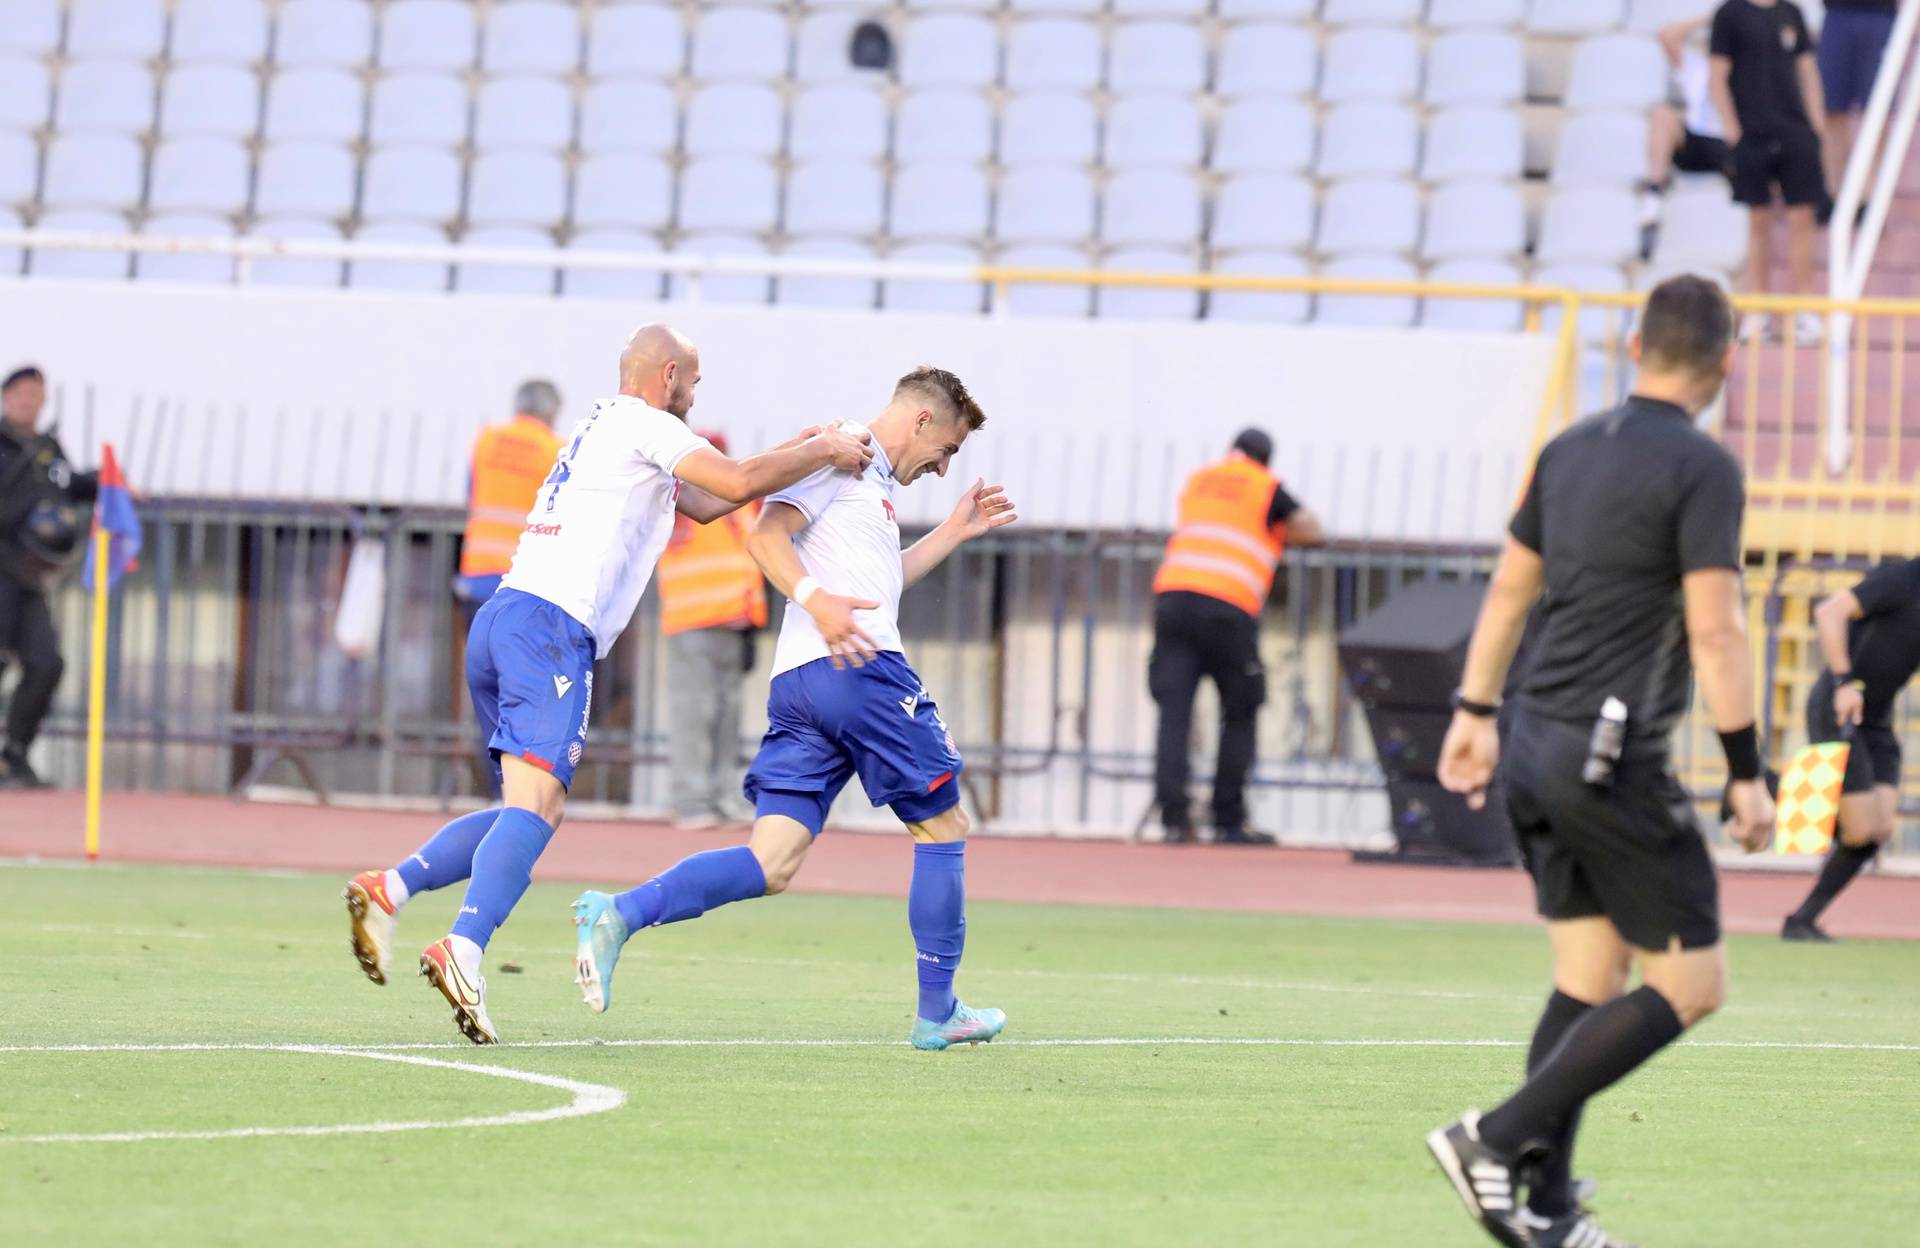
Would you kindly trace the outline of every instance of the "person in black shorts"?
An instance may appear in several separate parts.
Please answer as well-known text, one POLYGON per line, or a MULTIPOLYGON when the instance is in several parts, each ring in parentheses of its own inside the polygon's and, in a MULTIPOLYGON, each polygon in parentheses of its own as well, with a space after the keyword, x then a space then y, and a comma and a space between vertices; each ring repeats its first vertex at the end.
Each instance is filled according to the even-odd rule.
MULTIPOLYGON (((1751 208, 1746 283, 1749 292, 1767 292, 1771 273, 1775 186, 1785 204, 1789 231, 1789 267, 1794 293, 1812 294, 1816 212, 1824 207, 1828 194, 1819 135, 1826 122, 1814 44, 1801 11, 1791 0, 1725 0, 1713 16, 1710 38, 1711 90, 1732 155, 1734 200, 1751 208)), ((1795 340, 1804 345, 1820 336, 1821 322, 1817 315, 1803 313, 1795 328, 1795 340)), ((1757 313, 1742 325, 1742 338, 1760 337, 1767 331, 1767 318, 1757 313)))
POLYGON ((1517 512, 1473 636, 1438 770, 1442 784, 1482 806, 1501 756, 1497 703, 1530 610, 1541 600, 1540 637, 1511 714, 1503 779, 1511 818, 1549 930, 1555 985, 1531 1040, 1526 1082, 1514 1096, 1483 1115, 1473 1110, 1427 1137, 1429 1148, 1475 1220, 1495 1239, 1516 1248, 1623 1248, 1578 1207, 1569 1164, 1584 1105, 1722 1005, 1727 983, 1715 873, 1688 795, 1671 770, 1668 735, 1688 706, 1696 674, 1728 759, 1730 834, 1751 852, 1770 842, 1774 807, 1762 779, 1741 573, 1742 471, 1731 454, 1695 427, 1693 418, 1715 400, 1732 365, 1732 310, 1724 293, 1709 279, 1686 274, 1655 288, 1629 348, 1640 374, 1626 403, 1576 424, 1545 447, 1517 512), (1631 964, 1638 963, 1643 986, 1625 992, 1631 964))
POLYGON ((1815 624, 1827 666, 1810 693, 1806 712, 1810 742, 1838 741, 1850 729, 1851 748, 1843 785, 1837 835, 1818 881, 1804 902, 1783 924, 1782 937, 1790 941, 1831 941, 1817 923, 1821 914, 1891 837, 1896 827, 1902 754, 1892 723, 1893 701, 1920 667, 1920 559, 1883 562, 1853 588, 1828 598, 1815 610, 1815 624))

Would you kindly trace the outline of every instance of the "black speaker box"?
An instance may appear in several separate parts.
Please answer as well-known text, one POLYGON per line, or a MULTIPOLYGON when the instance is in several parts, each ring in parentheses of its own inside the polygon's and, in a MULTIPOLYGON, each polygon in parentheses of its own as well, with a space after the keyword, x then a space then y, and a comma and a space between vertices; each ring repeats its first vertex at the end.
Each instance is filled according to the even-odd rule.
POLYGON ((1396 592, 1383 606, 1345 631, 1339 641, 1339 654, 1353 693, 1370 712, 1382 707, 1427 711, 1448 709, 1463 666, 1466 649, 1485 590, 1483 583, 1452 581, 1411 582, 1396 592))
POLYGON ((1450 793, 1434 782, 1412 781, 1389 781, 1388 789, 1398 850, 1392 855, 1373 855, 1403 861, 1469 866, 1507 866, 1518 862, 1517 843, 1506 814, 1503 796, 1497 787, 1488 793, 1485 808, 1471 811, 1463 797, 1450 793))
POLYGON ((1389 779, 1431 780, 1435 777, 1440 750, 1452 717, 1449 710, 1407 710, 1381 708, 1369 710, 1367 717, 1379 764, 1389 779))

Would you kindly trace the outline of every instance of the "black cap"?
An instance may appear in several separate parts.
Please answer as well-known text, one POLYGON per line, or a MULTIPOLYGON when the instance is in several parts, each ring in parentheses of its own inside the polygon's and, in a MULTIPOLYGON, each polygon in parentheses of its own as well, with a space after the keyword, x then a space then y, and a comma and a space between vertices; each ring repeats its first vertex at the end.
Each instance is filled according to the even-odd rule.
POLYGON ((1248 428, 1239 433, 1232 444, 1232 449, 1246 455, 1264 467, 1270 463, 1273 448, 1271 437, 1262 430, 1255 428, 1248 428))
POLYGON ((44 383, 44 375, 39 368, 31 365, 27 365, 17 368, 6 376, 4 381, 0 381, 0 391, 9 390, 19 383, 25 381, 39 381, 44 383))

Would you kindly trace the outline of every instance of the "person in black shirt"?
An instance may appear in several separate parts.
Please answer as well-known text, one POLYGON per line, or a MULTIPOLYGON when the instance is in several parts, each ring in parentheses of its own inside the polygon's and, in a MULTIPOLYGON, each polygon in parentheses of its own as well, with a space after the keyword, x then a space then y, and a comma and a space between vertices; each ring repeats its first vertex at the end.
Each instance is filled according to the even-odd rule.
POLYGON ((1761 775, 1741 569, 1742 472, 1734 458, 1692 423, 1718 393, 1732 365, 1732 311, 1724 293, 1708 279, 1681 275, 1654 289, 1629 350, 1640 370, 1634 393, 1621 407, 1581 421, 1544 447, 1517 513, 1474 633, 1438 771, 1442 784, 1480 806, 1500 760, 1496 706, 1530 609, 1541 601, 1538 649, 1516 696, 1503 775, 1509 811, 1550 932, 1555 986, 1533 1036, 1525 1085, 1484 1116, 1472 1111, 1428 1137, 1429 1147, 1475 1219, 1498 1241, 1521 1248, 1618 1248, 1577 1205, 1568 1166, 1583 1105, 1721 1006, 1727 986, 1714 870, 1687 795, 1670 768, 1668 734, 1687 706, 1696 674, 1728 756, 1732 835, 1751 852, 1769 843, 1774 809, 1761 775), (1630 964, 1638 962, 1643 986, 1625 993, 1630 964))
POLYGON ((1837 836, 1818 881, 1806 900, 1783 924, 1782 938, 1801 941, 1832 940, 1818 925, 1819 916, 1892 835, 1896 825, 1902 755, 1892 722, 1894 700, 1920 666, 1920 560, 1901 560, 1881 564, 1852 589, 1827 598, 1815 611, 1815 624, 1827 666, 1809 695, 1806 711, 1810 742, 1835 741, 1850 729, 1851 748, 1843 785, 1837 836))
POLYGON ((28 764, 27 753, 49 709, 65 667, 45 589, 55 573, 77 549, 87 530, 86 511, 97 495, 97 473, 74 471, 54 435, 36 432, 45 394, 44 376, 34 367, 14 370, 0 385, 0 542, 0 652, 12 651, 22 671, 7 708, 4 739, 0 739, 0 787, 43 787, 43 782, 28 764))
MULTIPOLYGON (((1822 89, 1811 37, 1800 9, 1790 0, 1725 0, 1713 17, 1710 38, 1711 91, 1732 152, 1734 199, 1751 208, 1746 283, 1748 291, 1765 293, 1771 280, 1774 185, 1785 202, 1789 231, 1789 267, 1795 293, 1812 293, 1816 212, 1828 198, 1819 133, 1826 125, 1822 89)), ((1815 314, 1803 314, 1796 323, 1795 338, 1803 346, 1820 336, 1821 322, 1815 314)), ((1766 317, 1755 313, 1742 328, 1742 338, 1757 337, 1765 332, 1766 317)))
POLYGON ((1827 0, 1817 56, 1818 69, 1824 90, 1826 167, 1829 188, 1839 188, 1852 150, 1854 119, 1866 108, 1895 20, 1896 0, 1827 0))

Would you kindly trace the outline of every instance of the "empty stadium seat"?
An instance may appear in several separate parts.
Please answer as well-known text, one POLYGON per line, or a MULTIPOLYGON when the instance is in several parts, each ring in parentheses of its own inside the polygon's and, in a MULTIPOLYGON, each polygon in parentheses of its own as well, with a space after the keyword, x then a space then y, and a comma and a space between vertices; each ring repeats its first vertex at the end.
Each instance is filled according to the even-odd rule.
POLYGON ((900 53, 899 72, 901 85, 910 89, 933 87, 987 87, 997 79, 999 44, 994 26, 984 18, 957 14, 937 14, 912 18, 906 27, 900 53))
MULTIPOLYGON (((894 277, 882 283, 880 298, 881 305, 891 310, 923 313, 978 314, 984 306, 985 290, 980 283, 894 277)), ((953 243, 910 243, 894 248, 887 259, 896 264, 924 264, 978 267, 982 260, 976 248, 953 243)))
POLYGON ((794 78, 801 83, 822 83, 863 81, 876 83, 884 79, 885 71, 854 65, 851 56, 851 46, 854 33, 863 22, 872 20, 870 15, 862 12, 837 9, 805 15, 799 24, 795 37, 794 78))
POLYGON ((482 69, 493 75, 533 74, 562 76, 573 73, 581 60, 581 30, 577 7, 571 4, 529 0, 492 7, 483 31, 482 69))
POLYGON ((1089 96, 1056 92, 1017 96, 1007 101, 1004 112, 1000 146, 1000 162, 1007 166, 1072 164, 1090 164, 1094 158, 1099 121, 1089 96))
POLYGON ((891 200, 889 233, 896 238, 915 240, 962 240, 982 237, 988 229, 990 194, 986 178, 974 165, 954 162, 901 165, 894 174, 891 200))
MULTIPOLYGON (((457 292, 504 295, 549 296, 555 292, 558 273, 552 266, 487 263, 463 263, 455 266, 453 285, 457 292)), ((463 248, 543 249, 553 247, 552 235, 542 230, 521 226, 492 226, 469 229, 459 241, 463 248)))
POLYGON ((1543 216, 1535 254, 1540 263, 1595 262, 1614 266, 1633 256, 1638 250, 1640 234, 1635 196, 1626 189, 1580 188, 1556 191, 1549 199, 1543 216))
POLYGON ((1424 99, 1431 108, 1468 104, 1511 104, 1520 101, 1525 92, 1525 55, 1523 43, 1515 35, 1500 31, 1468 31, 1436 38, 1428 53, 1424 99))
POLYGON ((1561 129, 1552 172, 1552 185, 1557 188, 1600 185, 1632 185, 1645 176, 1646 146, 1648 121, 1644 114, 1608 111, 1573 114, 1561 129))
MULTIPOLYGON (((1104 161, 1110 169, 1167 166, 1192 166, 1200 163, 1203 146, 1203 125, 1197 105, 1189 96, 1153 94, 1118 97, 1109 103, 1104 143, 1104 161)), ((1252 103, 1290 105, 1295 102, 1280 100, 1259 100, 1252 103)))
POLYGON ((786 233, 801 235, 869 236, 880 232, 886 195, 881 173, 871 161, 830 159, 797 163, 788 174, 783 222, 786 233))
POLYGON ((268 15, 265 0, 178 0, 174 13, 168 52, 175 65, 214 63, 249 66, 264 60, 268 45, 268 15))
MULTIPOLYGON (((443 293, 448 289, 450 266, 430 261, 370 259, 356 259, 348 263, 347 283, 352 288, 417 293, 443 293)), ((444 230, 414 221, 377 221, 359 227, 354 236, 356 242, 418 246, 439 246, 449 242, 444 230)))
MULTIPOLYGON (((1108 320, 1192 320, 1198 315, 1201 297, 1199 288, 1153 287, 1111 285, 1098 287, 1095 293, 1096 316, 1108 320)), ((1109 272, 1192 274, 1196 267, 1190 255, 1182 251, 1158 248, 1130 248, 1113 252, 1106 257, 1100 267, 1109 272)))
MULTIPOLYGON (((1428 297, 1422 300, 1420 323, 1423 328, 1496 332, 1513 332, 1523 327, 1524 307, 1520 300, 1428 297)), ((1524 284, 1517 266, 1507 261, 1484 259, 1462 259, 1436 265, 1428 271, 1427 280, 1435 284, 1517 287, 1524 284)))
POLYGON ((1314 159, 1317 124, 1313 110, 1302 101, 1280 97, 1262 97, 1237 101, 1224 107, 1218 119, 1211 164, 1220 173, 1273 172, 1298 173, 1310 168, 1314 159))
POLYGON ((1421 178, 1429 184, 1459 180, 1510 180, 1522 177, 1526 142, 1523 123, 1517 112, 1507 108, 1472 106, 1441 111, 1430 118, 1424 139, 1421 178))
POLYGON ((760 161, 740 158, 719 157, 690 162, 681 175, 678 221, 683 230, 733 234, 758 233, 772 229, 778 216, 778 187, 772 167, 760 161))
MULTIPOLYGON (((607 269, 568 268, 561 271, 561 293, 566 297, 656 301, 664 297, 664 274, 654 271, 607 269)), ((653 235, 634 231, 578 231, 569 241, 566 251, 652 255, 661 252, 659 241, 653 235)))
POLYGON ((1420 88, 1421 49, 1417 36, 1403 29, 1361 27, 1339 30, 1328 39, 1319 93, 1329 105, 1365 101, 1395 101, 1415 98, 1420 88))
POLYGON ((1112 35, 1106 77, 1107 88, 1118 93, 1141 92, 1198 92, 1204 88, 1207 69, 1207 49, 1201 28, 1193 22, 1143 21, 1121 24, 1112 35))
POLYGON ((1537 34, 1560 35, 1587 35, 1615 29, 1622 24, 1624 17, 1624 0, 1533 0, 1528 16, 1527 28, 1537 34))
POLYGON ((995 214, 994 235, 1002 241, 1021 243, 1077 243, 1093 234, 1095 197, 1090 177, 1077 168, 1038 166, 1012 170, 1001 179, 995 214))
POLYGON ((1123 17, 1149 16, 1197 19, 1203 16, 1211 6, 1211 0, 1113 0, 1112 7, 1114 12, 1123 17))
POLYGON ((466 140, 469 124, 469 101, 465 84, 460 78, 441 73, 402 73, 378 79, 372 93, 368 139, 372 145, 414 145, 454 148, 466 140))
POLYGON ((1251 24, 1230 27, 1222 34, 1214 88, 1220 96, 1288 95, 1303 96, 1313 94, 1319 77, 1319 55, 1312 33, 1293 25, 1251 24))
POLYGON ((517 149, 561 150, 570 145, 573 135, 573 96, 565 81, 549 77, 515 76, 494 79, 483 84, 476 103, 473 144, 478 151, 517 149))
POLYGON ((1426 21, 1430 29, 1449 30, 1473 28, 1509 28, 1519 25, 1525 17, 1528 0, 1430 0, 1426 21))
POLYGON ((128 61, 97 60, 69 62, 60 73, 54 116, 54 127, 64 134, 87 132, 135 134, 150 130, 154 120, 155 94, 153 75, 145 67, 128 61))
POLYGON ((986 160, 993 148, 993 116, 987 97, 974 91, 937 89, 913 93, 900 101, 895 120, 894 152, 896 160, 925 163, 986 160))
POLYGON ((6 21, 0 23, 0 50, 21 53, 36 57, 49 55, 59 48, 62 16, 60 0, 12 0, 7 9, 6 21))
POLYGON ((1369 103, 1344 106, 1328 112, 1322 128, 1317 172, 1323 180, 1370 176, 1411 177, 1416 167, 1420 142, 1420 127, 1417 115, 1412 109, 1390 104, 1369 103))
POLYGON ((796 96, 792 102, 788 150, 795 160, 835 157, 876 160, 885 155, 888 132, 887 104, 879 92, 864 85, 830 85, 807 90, 796 96))
POLYGON ((670 87, 656 81, 610 81, 591 84, 583 94, 578 142, 583 155, 619 152, 664 152, 676 146, 679 134, 678 107, 670 87))
MULTIPOLYGON (((130 253, 104 250, 47 247, 33 250, 27 258, 28 272, 35 277, 98 280, 124 280, 131 269, 130 253)), ((38 229, 51 233, 85 233, 123 235, 128 232, 125 217, 96 209, 71 209, 44 213, 36 223, 38 229)))
POLYGON ((700 88, 688 103, 684 143, 688 157, 728 155, 770 156, 779 150, 782 139, 782 110, 779 96, 770 87, 742 82, 700 88))
MULTIPOLYGON (((707 273, 691 276, 676 273, 669 276, 667 287, 669 299, 726 304, 763 305, 770 300, 771 278, 760 274, 732 273, 707 273)), ((768 254, 766 246, 755 238, 724 234, 684 237, 673 251, 689 255, 720 257, 761 257, 768 254)))
POLYGON ((6 90, 0 92, 0 130, 24 131, 38 129, 46 124, 51 114, 52 98, 52 78, 46 67, 39 60, 17 55, 0 55, 0 81, 7 84, 6 90))
POLYGON ((1145 169, 1122 172, 1111 178, 1103 195, 1099 236, 1107 246, 1146 246, 1167 248, 1191 246, 1202 230, 1202 192, 1192 176, 1182 171, 1166 169, 1145 169))
MULTIPOLYGON (((1616 293, 1627 289, 1626 279, 1617 264, 1568 263, 1539 267, 1534 273, 1531 285, 1553 289, 1569 289, 1584 293, 1616 293)), ((1626 330, 1626 318, 1622 310, 1589 305, 1580 312, 1576 327, 1580 340, 1587 343, 1619 342, 1626 330)), ((1558 306, 1549 304, 1542 310, 1542 332, 1549 335, 1556 334, 1561 323, 1562 311, 1558 306)))
POLYGON ((462 198, 462 170, 458 156, 442 148, 410 145, 376 150, 366 160, 360 206, 361 217, 386 222, 414 222, 443 224, 454 220, 460 213, 462 198))
MULTIPOLYGON (((1374 328, 1404 328, 1410 326, 1415 319, 1417 300, 1412 295, 1326 294, 1318 297, 1313 317, 1317 323, 1374 328)), ((1419 277, 1411 263, 1396 256, 1351 256, 1334 261, 1323 268, 1323 276, 1336 279, 1390 282, 1413 282, 1419 277)))
POLYGON ((1677 267, 1692 264, 1724 272, 1735 270, 1745 259, 1748 230, 1748 210, 1730 199, 1724 190, 1672 194, 1666 202, 1655 249, 1654 264, 1663 267, 1677 267))
POLYGON ((179 138, 163 142, 154 150, 147 207, 154 212, 235 215, 244 210, 250 197, 251 163, 246 147, 234 138, 179 138))
POLYGON ((1281 20, 1312 20, 1318 5, 1318 0, 1218 0, 1220 17, 1230 21, 1281 20))
POLYGON ((1585 38, 1574 50, 1564 105, 1571 110, 1619 109, 1642 111, 1667 98, 1670 73, 1665 54, 1655 39, 1643 35, 1615 34, 1585 38))
POLYGON ((135 140, 124 135, 95 133, 57 136, 47 145, 42 200, 49 208, 128 211, 138 204, 141 198, 143 165, 141 148, 135 140))
POLYGON ((567 216, 567 169, 555 152, 523 149, 484 153, 472 163, 465 215, 468 222, 475 226, 512 226, 550 229, 559 225, 567 216))
POLYGON ((350 213, 354 204, 355 170, 352 154, 341 144, 301 140, 267 145, 261 153, 256 176, 254 211, 259 217, 342 218, 350 213))
POLYGON ((665 79, 678 74, 685 63, 687 38, 678 9, 648 4, 597 5, 592 15, 587 50, 588 75, 597 78, 637 76, 665 79))
MULTIPOLYGON (((1717 9, 1720 0, 1631 0, 1630 9, 1626 24, 1628 29, 1635 32, 1652 34, 1673 23, 1709 16, 1717 9)), ((1811 6, 1802 5, 1803 12, 1811 6)))
POLYGON ((1316 213, 1316 199, 1311 183, 1292 175, 1261 173, 1243 175, 1225 180, 1217 192, 1209 242, 1216 251, 1260 250, 1266 251, 1303 249, 1312 237, 1316 213))
POLYGON ((330 67, 283 71, 269 82, 262 136, 269 140, 324 140, 343 143, 359 140, 365 128, 365 94, 359 77, 330 67))
MULTIPOLYGON (((1012 283, 1007 287, 1005 309, 1012 314, 1022 316, 1080 318, 1090 314, 1093 288, 1085 285, 1049 283, 1012 283)), ((1081 249, 1058 245, 1031 245, 1007 248, 1001 252, 996 264, 1004 267, 1038 269, 1084 269, 1088 267, 1087 257, 1081 249)))
MULTIPOLYGON (((338 259, 287 256, 258 258, 250 261, 250 284, 280 288, 338 288, 342 283, 344 264, 338 259)), ((257 221, 248 232, 248 237, 270 240, 303 241, 338 241, 342 234, 332 222, 309 218, 283 218, 257 221)))
POLYGON ((1526 248, 1526 212, 1524 199, 1519 189, 1504 183, 1463 182, 1450 185, 1435 192, 1428 201, 1421 253, 1428 261, 1447 261, 1466 258, 1506 258, 1520 255, 1526 248))
MULTIPOLYGON (((139 281, 226 285, 233 282, 236 264, 233 256, 202 253, 142 252, 134 256, 133 275, 139 281)), ((183 213, 149 217, 141 227, 140 234, 156 238, 187 238, 230 239, 234 233, 232 223, 224 218, 199 214, 183 213)))
POLYGON ((1090 22, 1056 18, 1023 21, 1014 25, 1006 46, 1005 86, 1017 91, 1091 91, 1099 84, 1102 74, 1101 40, 1098 28, 1090 22))
POLYGON ((382 8, 378 44, 378 64, 385 71, 459 72, 471 68, 476 60, 477 31, 473 6, 460 0, 390 0, 382 8))
POLYGON ((163 46, 166 15, 163 0, 69 0, 65 54, 70 59, 115 58, 133 61, 151 61, 159 56, 163 46))
POLYGON ((765 10, 732 8, 704 12, 693 31, 691 76, 701 82, 737 81, 763 83, 786 76, 788 61, 788 36, 785 15, 765 10))
POLYGON ((249 70, 226 64, 177 65, 167 76, 162 92, 159 121, 161 133, 170 138, 204 136, 252 138, 260 126, 261 108, 258 78, 249 70))
MULTIPOLYGON (((1303 324, 1311 314, 1311 296, 1303 293, 1216 289, 1207 293, 1205 315, 1208 320, 1281 324, 1303 324)), ((1300 256, 1279 252, 1249 251, 1215 258, 1211 272, 1228 275, 1277 278, 1305 277, 1308 267, 1300 256)))
MULTIPOLYGON (((0 277, 16 277, 24 271, 25 254, 21 249, 7 245, 0 245, 0 277)), ((18 214, 11 209, 0 207, 0 231, 10 231, 22 228, 22 223, 18 214)))
POLYGON ((1369 178, 1336 183, 1328 189, 1321 209, 1315 249, 1322 255, 1335 256, 1357 253, 1411 253, 1418 244, 1421 221, 1421 203, 1418 189, 1410 182, 1369 178))
POLYGON ((373 43, 372 7, 363 0, 287 0, 278 9, 274 42, 274 62, 281 67, 325 66, 339 68, 359 68, 371 60, 373 43))
POLYGON ((1325 0, 1321 14, 1323 21, 1331 25, 1359 25, 1363 24, 1396 25, 1418 24, 1425 0, 1325 0))
MULTIPOLYGON (((786 275, 775 281, 774 302, 782 305, 848 309, 872 309, 877 302, 877 282, 869 278, 817 275, 786 275)), ((869 245, 842 238, 809 238, 792 241, 783 249, 782 256, 805 260, 874 260, 876 255, 869 245)))
POLYGON ((660 229, 671 221, 673 209, 673 174, 665 162, 655 156, 638 152, 612 152, 583 159, 575 173, 572 220, 575 227, 590 231, 634 231, 660 229))
MULTIPOLYGON (((1090 14, 1098 12, 1103 6, 1103 0, 1007 0, 1008 8, 1017 15, 1052 14, 1090 14)), ((941 9, 992 9, 997 7, 993 0, 908 0, 909 7, 941 9)))
POLYGON ((23 205, 32 200, 39 182, 39 147, 28 134, 0 130, 0 205, 23 205))

